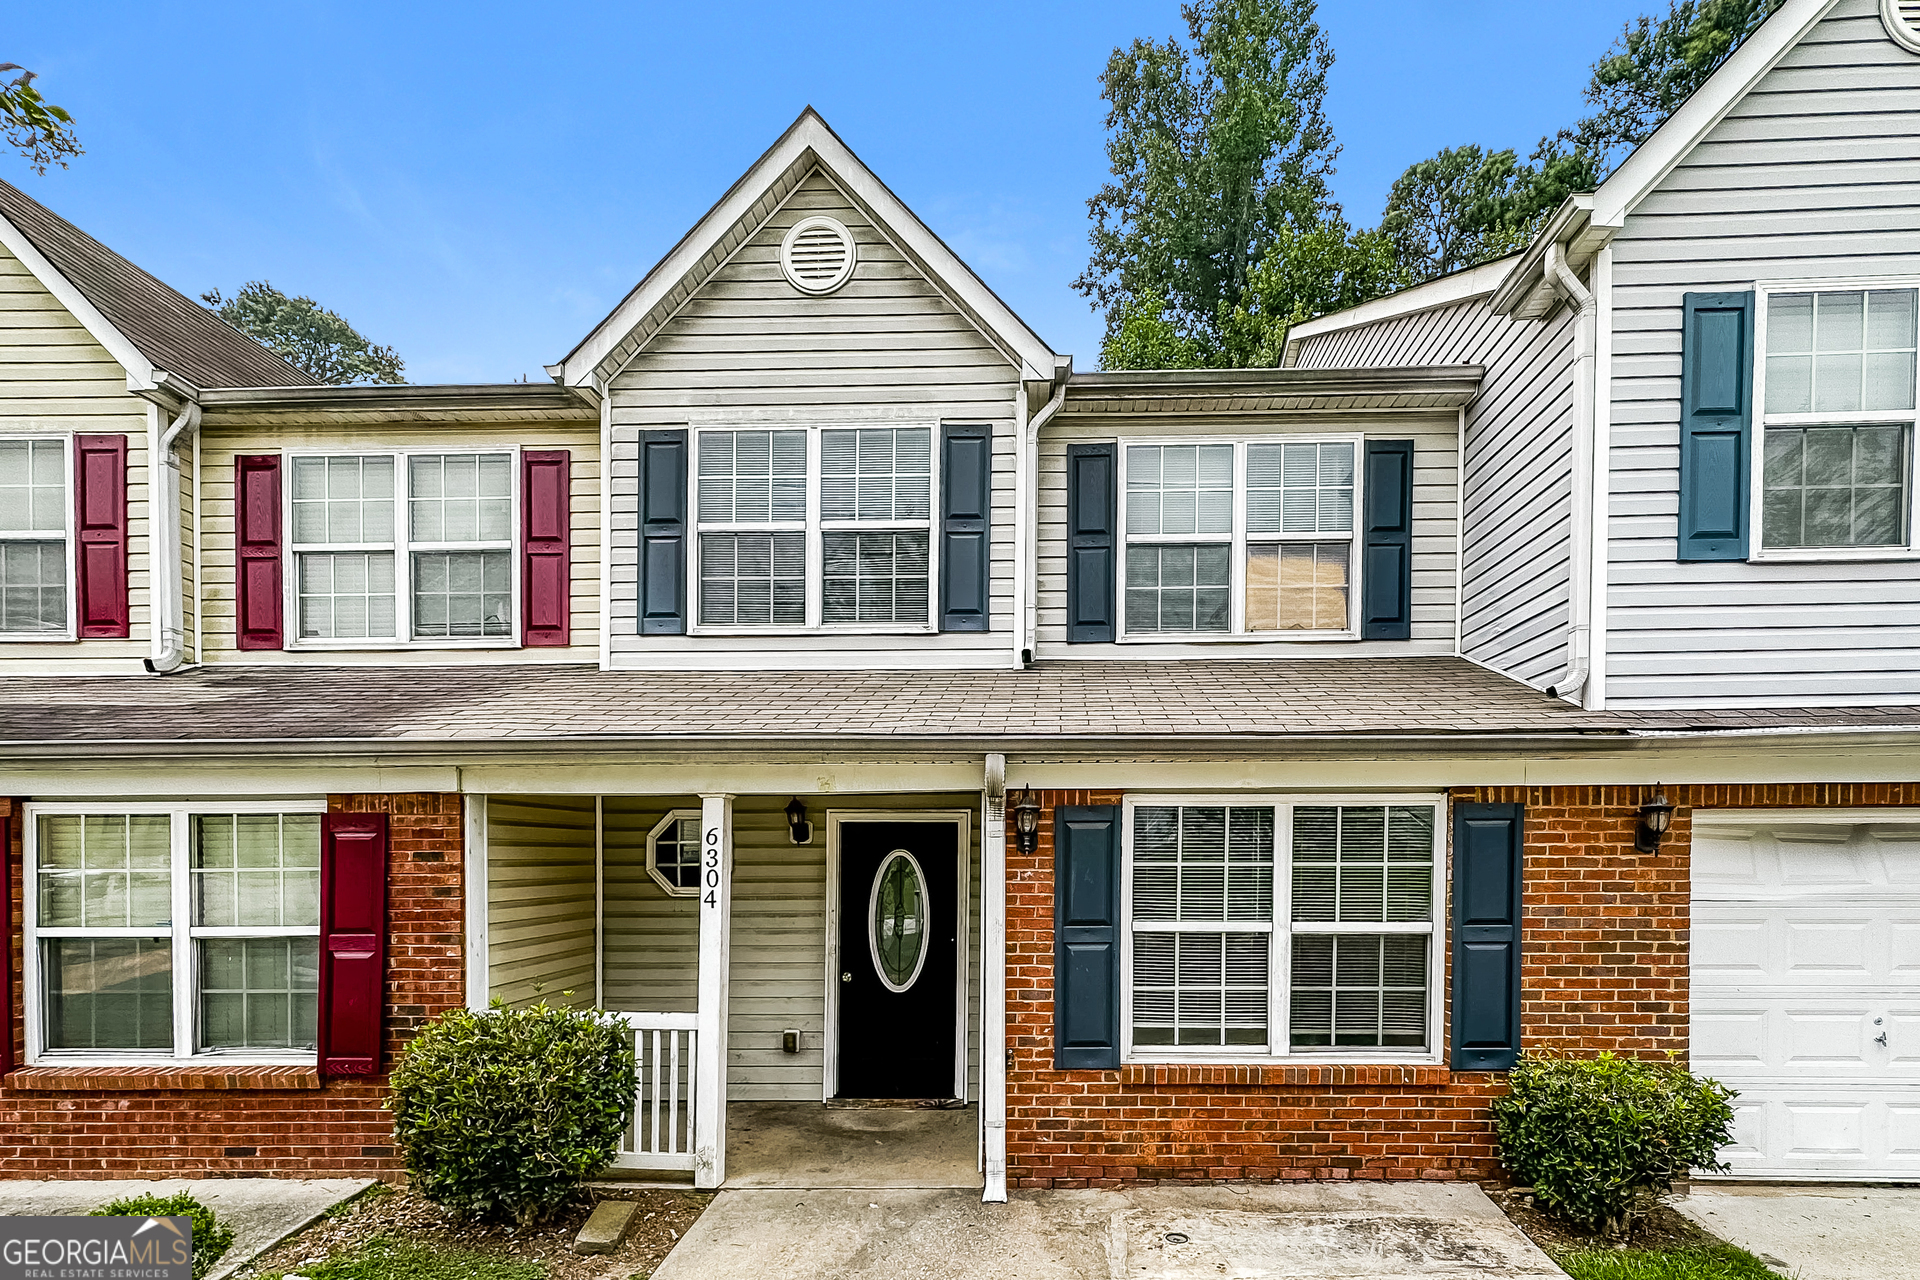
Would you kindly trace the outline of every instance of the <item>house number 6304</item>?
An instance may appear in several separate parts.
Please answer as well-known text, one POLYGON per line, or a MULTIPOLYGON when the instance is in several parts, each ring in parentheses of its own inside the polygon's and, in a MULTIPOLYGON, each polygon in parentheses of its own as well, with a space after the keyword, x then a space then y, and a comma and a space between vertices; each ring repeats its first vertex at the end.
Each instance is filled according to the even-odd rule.
POLYGON ((721 832, 718 827, 707 828, 704 834, 704 867, 705 889, 703 901, 709 908, 718 908, 717 889, 720 882, 720 854, 721 832))

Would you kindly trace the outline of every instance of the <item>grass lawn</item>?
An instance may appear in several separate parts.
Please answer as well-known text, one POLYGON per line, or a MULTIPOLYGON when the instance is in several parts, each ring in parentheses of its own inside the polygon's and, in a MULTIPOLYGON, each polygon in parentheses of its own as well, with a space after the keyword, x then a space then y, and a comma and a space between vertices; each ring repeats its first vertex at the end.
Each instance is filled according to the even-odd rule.
POLYGON ((512 1261, 480 1253, 402 1243, 386 1236, 376 1236, 347 1251, 336 1253, 325 1262, 274 1276, 274 1280, 287 1275, 305 1276, 308 1280, 544 1280, 548 1272, 544 1263, 512 1261))
POLYGON ((1554 1252, 1554 1260, 1575 1280, 1779 1280, 1779 1275, 1749 1253, 1728 1244, 1699 1245, 1646 1250, 1574 1249, 1554 1252))

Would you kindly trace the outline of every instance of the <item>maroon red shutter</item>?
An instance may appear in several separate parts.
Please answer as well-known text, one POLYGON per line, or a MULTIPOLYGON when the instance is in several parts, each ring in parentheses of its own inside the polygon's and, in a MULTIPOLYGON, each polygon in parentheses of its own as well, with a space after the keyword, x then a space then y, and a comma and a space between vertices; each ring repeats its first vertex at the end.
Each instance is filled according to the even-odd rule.
POLYGON ((238 588, 237 645, 244 650, 283 648, 283 594, 281 534, 281 460, 279 455, 249 455, 236 457, 235 498, 236 575, 238 588))
POLYGON ((78 634, 82 638, 124 638, 129 636, 127 493, 127 437, 123 435, 80 435, 75 438, 78 634))
POLYGON ((318 1066, 323 1075, 373 1075, 379 1070, 382 1024, 388 830, 386 814, 329 814, 324 817, 321 863, 318 1005, 318 1066))
POLYGON ((522 452, 523 644, 527 646, 564 646, 569 645, 570 579, 569 516, 570 458, 568 450, 522 452))

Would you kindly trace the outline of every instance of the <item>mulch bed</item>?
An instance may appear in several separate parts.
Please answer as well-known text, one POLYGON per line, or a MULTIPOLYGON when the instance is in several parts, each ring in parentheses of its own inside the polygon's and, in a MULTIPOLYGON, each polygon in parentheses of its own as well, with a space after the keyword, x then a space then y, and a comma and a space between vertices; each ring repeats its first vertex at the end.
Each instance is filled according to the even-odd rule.
POLYGON ((1550 1255, 1576 1249, 1664 1250, 1724 1244, 1664 1203, 1654 1209, 1625 1243, 1603 1235, 1588 1235, 1536 1208, 1532 1194, 1522 1189, 1489 1190, 1488 1195, 1525 1234, 1550 1255))
POLYGON ((378 1188, 318 1222, 293 1239, 260 1256, 238 1273, 238 1278, 298 1271, 382 1235, 424 1246, 481 1253, 515 1261, 546 1263, 548 1280, 590 1280, 651 1274, 714 1198, 711 1193, 673 1190, 596 1188, 582 1193, 581 1199, 544 1226, 529 1228, 460 1222, 451 1213, 404 1189, 383 1193, 378 1188), (582 1256, 572 1252, 573 1239, 597 1202, 607 1199, 640 1201, 641 1207, 621 1249, 614 1254, 582 1256))

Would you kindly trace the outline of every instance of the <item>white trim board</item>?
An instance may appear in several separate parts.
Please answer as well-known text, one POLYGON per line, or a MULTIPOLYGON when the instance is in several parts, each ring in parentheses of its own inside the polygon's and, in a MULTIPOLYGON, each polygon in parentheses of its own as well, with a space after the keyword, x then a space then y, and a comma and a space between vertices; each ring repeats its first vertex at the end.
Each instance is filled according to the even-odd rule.
POLYGON ((9 219, 0 214, 0 244, 21 261, 36 278, 55 298, 122 367, 129 381, 129 389, 152 389, 157 385, 154 366, 39 250, 9 219))
POLYGON ((828 810, 826 814, 827 845, 826 862, 824 1009, 822 1040, 822 1101, 831 1103, 838 1095, 839 1024, 840 922, 841 869, 840 828, 843 823, 904 823, 953 824, 956 829, 956 898, 955 1059, 954 1098, 968 1100, 968 983, 971 876, 971 811, 966 809, 916 810, 861 810, 828 810))

